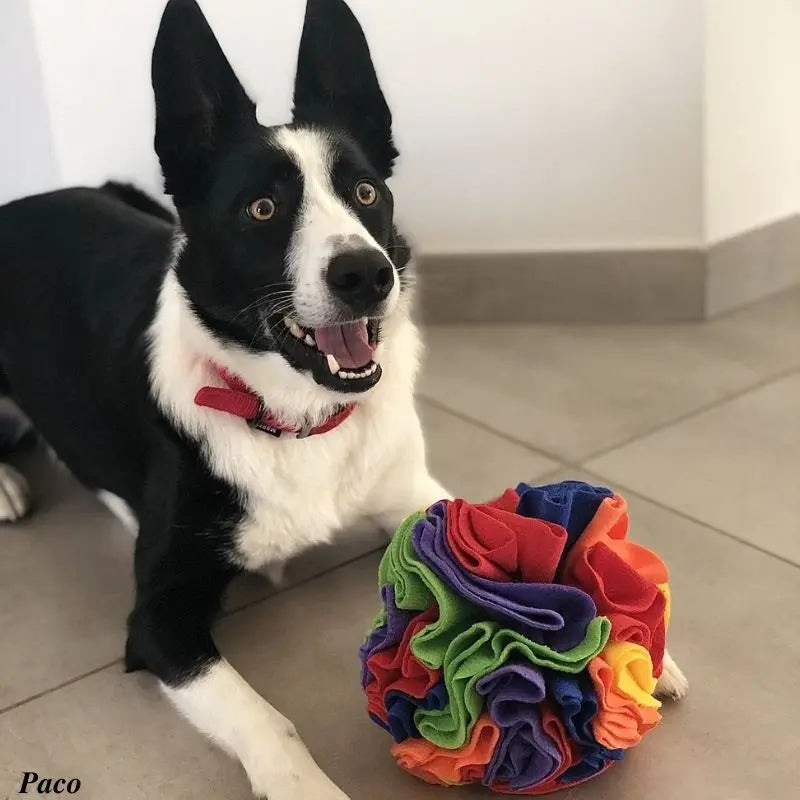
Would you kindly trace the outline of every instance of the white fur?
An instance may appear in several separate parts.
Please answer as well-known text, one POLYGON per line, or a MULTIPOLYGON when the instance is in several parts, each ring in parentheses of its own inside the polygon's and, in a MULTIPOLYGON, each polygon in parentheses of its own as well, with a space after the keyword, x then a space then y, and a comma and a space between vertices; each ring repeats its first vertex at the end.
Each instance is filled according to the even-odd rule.
POLYGON ((105 490, 100 490, 96 493, 98 498, 109 510, 113 515, 119 519, 129 532, 137 536, 139 527, 138 519, 128 504, 123 499, 116 495, 105 490))
POLYGON ((162 690, 184 716, 228 753, 239 759, 246 771, 255 796, 276 800, 347 800, 346 796, 321 771, 298 736, 293 724, 256 693, 224 658, 212 666, 208 671, 179 688, 172 688, 162 684, 162 690))
POLYGON ((333 255, 348 249, 373 249, 383 254, 394 273, 394 285, 384 303, 384 312, 390 315, 399 299, 399 278, 393 264, 384 251, 355 214, 336 194, 331 183, 332 153, 332 142, 326 133, 314 130, 281 128, 276 135, 276 143, 284 149, 302 172, 304 192, 287 258, 288 271, 294 282, 293 298, 298 317, 303 325, 310 327, 324 326, 336 322, 338 315, 324 282, 326 268, 333 255))
POLYGON ((14 468, 9 465, 0 463, 0 522, 8 522, 20 519, 27 513, 30 507, 30 494, 27 482, 23 476, 14 468))
POLYGON ((665 650, 663 661, 663 666, 662 673, 658 680, 655 692, 657 696, 664 697, 669 697, 675 700, 680 700, 688 693, 688 680, 669 653, 665 650))

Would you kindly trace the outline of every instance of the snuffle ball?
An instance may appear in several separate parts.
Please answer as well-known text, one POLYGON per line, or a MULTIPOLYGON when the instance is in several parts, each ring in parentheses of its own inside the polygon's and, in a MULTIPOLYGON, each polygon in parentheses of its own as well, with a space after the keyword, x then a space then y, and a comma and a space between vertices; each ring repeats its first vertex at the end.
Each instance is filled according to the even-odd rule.
POLYGON ((670 607, 667 569, 657 554, 627 538, 629 522, 625 499, 609 490, 573 480, 544 486, 520 484, 489 503, 472 504, 460 499, 439 502, 403 521, 379 565, 379 586, 382 608, 360 650, 363 683, 370 719, 393 736, 392 754, 401 768, 429 783, 451 785, 479 782, 499 793, 526 795, 545 794, 589 780, 623 758, 661 719, 654 689, 661 672, 670 607))

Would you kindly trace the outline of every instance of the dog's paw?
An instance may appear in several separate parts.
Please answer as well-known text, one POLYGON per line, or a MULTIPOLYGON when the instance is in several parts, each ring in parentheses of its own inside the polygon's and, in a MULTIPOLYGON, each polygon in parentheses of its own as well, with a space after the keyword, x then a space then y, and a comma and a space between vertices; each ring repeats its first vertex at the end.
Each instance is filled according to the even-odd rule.
POLYGON ((28 484, 24 477, 14 468, 5 464, 0 464, 0 522, 11 522, 22 518, 30 510, 30 494, 28 484))
POLYGON ((293 777, 286 779, 272 780, 267 789, 263 790, 256 786, 252 787, 255 797, 261 800, 297 800, 301 798, 305 800, 350 800, 350 798, 329 781, 323 782, 310 782, 293 777))
POLYGON ((292 727, 292 734, 287 736, 284 747, 271 754, 275 759, 260 764, 254 769, 246 768, 254 795, 258 798, 264 798, 270 800, 341 800, 351 800, 317 765, 292 727))
POLYGON ((657 697, 666 697, 677 701, 683 699, 686 695, 688 691, 688 680, 682 671, 675 662, 668 652, 664 652, 663 671, 657 682, 655 693, 657 697))

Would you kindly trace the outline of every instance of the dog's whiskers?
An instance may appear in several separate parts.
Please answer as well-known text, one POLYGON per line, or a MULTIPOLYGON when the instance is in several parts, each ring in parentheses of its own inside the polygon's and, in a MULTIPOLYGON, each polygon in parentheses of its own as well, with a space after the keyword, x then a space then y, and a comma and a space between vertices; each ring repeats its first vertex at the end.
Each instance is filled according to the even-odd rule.
POLYGON ((281 291, 262 295, 244 307, 231 318, 229 322, 234 322, 241 316, 263 305, 266 305, 271 308, 271 301, 276 301, 276 305, 281 304, 281 312, 291 308, 293 291, 291 290, 285 290, 281 291))

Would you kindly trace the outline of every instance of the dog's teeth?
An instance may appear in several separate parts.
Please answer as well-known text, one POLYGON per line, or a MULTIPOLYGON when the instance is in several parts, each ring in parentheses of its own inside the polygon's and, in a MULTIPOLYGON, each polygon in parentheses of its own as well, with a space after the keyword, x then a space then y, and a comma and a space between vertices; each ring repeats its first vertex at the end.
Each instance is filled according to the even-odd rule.
POLYGON ((340 371, 340 367, 335 357, 331 354, 327 354, 327 361, 331 374, 336 374, 340 371))
POLYGON ((289 326, 289 329, 293 336, 301 340, 304 338, 304 334, 300 327, 293 320, 289 326))
POLYGON ((310 334, 306 334, 304 340, 305 344, 306 344, 311 347, 316 347, 316 345, 315 341, 311 335, 310 334))
POLYGON ((283 321, 286 327, 291 329, 291 328, 294 323, 289 316, 283 317, 283 321))

